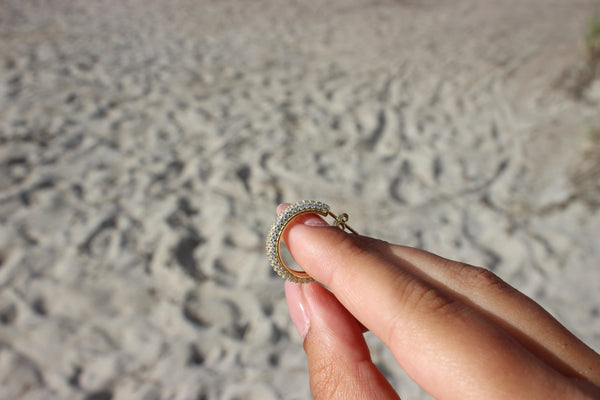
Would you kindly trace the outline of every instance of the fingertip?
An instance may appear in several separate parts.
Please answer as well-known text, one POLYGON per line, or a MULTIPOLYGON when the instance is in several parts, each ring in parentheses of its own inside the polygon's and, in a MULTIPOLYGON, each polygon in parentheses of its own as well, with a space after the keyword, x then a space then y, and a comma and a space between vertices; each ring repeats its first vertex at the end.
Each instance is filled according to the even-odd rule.
POLYGON ((331 275, 335 267, 341 262, 334 253, 337 247, 337 243, 341 242, 346 235, 351 235, 339 229, 326 225, 311 224, 295 224, 285 231, 284 238, 285 242, 293 257, 300 267, 316 280, 323 283, 330 288, 331 281, 331 275))
MULTIPOLYGON (((354 317, 337 299, 334 294, 318 283, 314 282, 306 284, 296 285, 302 297, 303 305, 310 320, 310 329, 307 328, 305 335, 310 335, 313 342, 317 337, 322 346, 326 341, 331 349, 338 348, 344 348, 347 356, 356 361, 360 361, 371 358, 364 343, 362 327, 354 317)), ((292 292, 295 290, 293 284, 288 286, 292 292)))
POLYGON ((285 281, 285 291, 288 308, 291 318, 301 338, 304 340, 308 332, 310 325, 310 318, 307 305, 304 296, 303 296, 301 284, 285 281))
POLYGON ((286 284, 286 289, 293 298, 300 291, 310 316, 310 326, 305 337, 304 346, 307 355, 310 378, 311 390, 315 399, 336 399, 341 398, 348 400, 370 398, 385 398, 394 399, 398 398, 392 387, 371 360, 369 350, 362 333, 361 326, 336 298, 332 293, 318 283, 313 282, 308 284, 286 284))

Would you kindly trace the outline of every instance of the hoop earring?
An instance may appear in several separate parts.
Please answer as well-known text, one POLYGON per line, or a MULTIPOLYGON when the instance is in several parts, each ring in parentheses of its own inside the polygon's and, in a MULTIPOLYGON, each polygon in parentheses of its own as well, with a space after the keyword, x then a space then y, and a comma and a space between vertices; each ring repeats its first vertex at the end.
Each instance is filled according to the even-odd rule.
POLYGON ((292 204, 282 211, 273 225, 267 237, 266 246, 266 250, 271 266, 278 275, 287 280, 298 283, 305 283, 315 281, 306 272, 289 268, 284 262, 280 253, 281 241, 283 233, 288 224, 296 217, 302 214, 309 213, 313 213, 325 216, 332 216, 335 220, 334 225, 343 230, 347 230, 354 234, 359 234, 347 224, 349 218, 348 214, 343 213, 338 216, 332 213, 328 205, 319 201, 312 201, 304 200, 299 202, 292 204))

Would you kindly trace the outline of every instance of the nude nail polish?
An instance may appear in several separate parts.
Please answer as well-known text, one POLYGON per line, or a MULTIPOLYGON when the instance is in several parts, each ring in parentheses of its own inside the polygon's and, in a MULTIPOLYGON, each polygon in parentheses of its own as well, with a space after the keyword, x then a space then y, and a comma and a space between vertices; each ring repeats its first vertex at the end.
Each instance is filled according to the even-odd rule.
POLYGON ((285 282, 285 290, 288 307, 291 319, 302 339, 304 339, 308 332, 310 324, 310 319, 307 305, 302 292, 301 284, 298 284, 290 282, 285 282))

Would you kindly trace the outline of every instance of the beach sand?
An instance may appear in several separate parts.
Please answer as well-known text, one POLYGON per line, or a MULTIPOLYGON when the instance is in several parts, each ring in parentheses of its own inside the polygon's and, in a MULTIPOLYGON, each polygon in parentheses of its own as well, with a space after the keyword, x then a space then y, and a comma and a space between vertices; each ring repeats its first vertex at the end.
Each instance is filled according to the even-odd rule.
MULTIPOLYGON (((123 399, 310 399, 306 363, 299 337, 288 316, 281 279, 271 271, 264 252, 264 239, 280 202, 314 199, 326 202, 336 212, 349 212, 351 225, 361 233, 486 267, 533 298, 593 348, 600 350, 600 187, 600 144, 592 132, 600 126, 600 81, 576 87, 586 62, 583 38, 594 4, 592 0, 326 1, 105 1, 97 2, 8 0, 0 10, 0 399, 123 399)), ((406 400, 429 398, 406 375, 374 336, 367 334, 374 360, 406 400)))

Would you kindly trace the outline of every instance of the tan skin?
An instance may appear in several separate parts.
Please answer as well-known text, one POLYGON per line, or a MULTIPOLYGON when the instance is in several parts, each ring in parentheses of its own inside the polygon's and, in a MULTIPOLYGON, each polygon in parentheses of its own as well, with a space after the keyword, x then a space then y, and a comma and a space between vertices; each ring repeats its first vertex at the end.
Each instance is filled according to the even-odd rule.
MULTIPOLYGON (((298 285, 286 281, 286 295, 291 316, 303 339, 308 361, 311 389, 315 399, 396 399, 400 398, 371 360, 363 335, 365 329, 372 331, 391 351, 400 365, 416 383, 438 400, 462 399, 600 399, 600 356, 578 339, 536 303, 486 270, 446 259, 419 249, 391 244, 367 237, 350 234, 330 226, 317 215, 305 214, 295 218, 284 234, 284 240, 297 263, 316 280, 331 290, 316 283, 298 285)), ((278 212, 286 207, 280 204, 278 212)))

